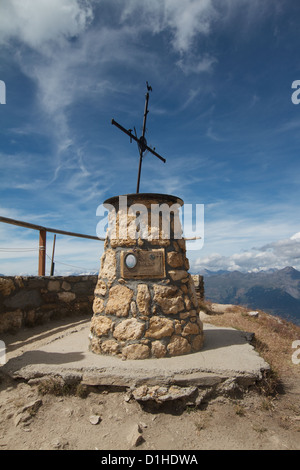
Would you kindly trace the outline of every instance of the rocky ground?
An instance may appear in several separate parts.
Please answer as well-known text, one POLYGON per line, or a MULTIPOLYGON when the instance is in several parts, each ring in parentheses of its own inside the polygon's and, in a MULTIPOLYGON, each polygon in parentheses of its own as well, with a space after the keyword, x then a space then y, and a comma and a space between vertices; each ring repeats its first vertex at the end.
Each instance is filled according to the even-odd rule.
POLYGON ((0 373, 0 450, 7 450, 149 450, 200 450, 204 449, 265 450, 300 450, 300 385, 298 364, 297 369, 287 370, 280 379, 279 386, 270 393, 264 393, 264 387, 249 391, 241 397, 218 396, 202 404, 200 408, 189 406, 184 408, 175 402, 161 407, 144 408, 124 390, 111 392, 102 388, 77 389, 72 390, 53 382, 46 384, 19 382, 0 373))

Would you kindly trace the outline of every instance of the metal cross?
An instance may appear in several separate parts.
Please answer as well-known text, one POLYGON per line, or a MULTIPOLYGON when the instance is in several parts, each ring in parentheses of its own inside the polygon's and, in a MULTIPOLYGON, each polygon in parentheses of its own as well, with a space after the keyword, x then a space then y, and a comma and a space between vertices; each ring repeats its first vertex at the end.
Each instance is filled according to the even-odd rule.
POLYGON ((137 183, 137 188, 136 193, 139 193, 140 182, 142 162, 144 152, 147 150, 165 163, 167 161, 161 156, 155 152, 155 149, 150 148, 147 144, 145 136, 146 128, 146 121, 148 112, 149 91, 152 91, 152 87, 148 85, 148 82, 146 82, 147 86, 147 90, 145 104, 142 135, 140 138, 137 138, 136 131, 134 127, 135 135, 132 134, 132 129, 126 129, 115 121, 116 120, 112 119, 112 124, 116 126, 130 137, 130 142, 132 142, 132 139, 136 141, 138 145, 140 157, 139 161, 139 165, 137 183))

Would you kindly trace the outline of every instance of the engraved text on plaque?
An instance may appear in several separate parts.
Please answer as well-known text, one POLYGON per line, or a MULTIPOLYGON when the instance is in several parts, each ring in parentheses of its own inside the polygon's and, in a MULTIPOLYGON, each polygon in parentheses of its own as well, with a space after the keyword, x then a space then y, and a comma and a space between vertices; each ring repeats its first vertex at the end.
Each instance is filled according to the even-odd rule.
POLYGON ((130 279, 158 278, 162 278, 166 277, 165 266, 165 253, 164 249, 154 249, 150 251, 144 250, 136 250, 122 251, 120 261, 121 259, 121 277, 130 279))

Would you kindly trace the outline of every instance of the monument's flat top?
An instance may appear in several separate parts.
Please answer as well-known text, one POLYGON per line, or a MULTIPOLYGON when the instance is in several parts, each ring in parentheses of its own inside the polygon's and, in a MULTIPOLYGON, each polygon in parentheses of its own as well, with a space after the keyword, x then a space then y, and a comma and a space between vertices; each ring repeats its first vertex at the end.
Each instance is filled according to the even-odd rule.
POLYGON ((153 200, 161 202, 161 203, 165 202, 178 203, 181 207, 184 203, 182 199, 178 197, 173 195, 154 193, 130 193, 132 194, 127 194, 114 196, 109 198, 104 201, 104 204, 109 204, 114 205, 119 204, 119 197, 126 197, 128 205, 133 203, 133 202, 145 200, 149 200, 153 199, 153 200))

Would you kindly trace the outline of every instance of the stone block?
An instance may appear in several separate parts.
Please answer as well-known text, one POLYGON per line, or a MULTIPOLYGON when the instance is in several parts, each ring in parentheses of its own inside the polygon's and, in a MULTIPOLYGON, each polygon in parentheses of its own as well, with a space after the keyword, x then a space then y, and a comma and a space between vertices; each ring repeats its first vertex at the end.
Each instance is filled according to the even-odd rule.
POLYGON ((142 315, 149 315, 150 313, 150 306, 151 298, 147 284, 139 284, 137 287, 137 299, 136 297, 137 304, 139 311, 142 315))
POLYGON ((104 304, 103 299, 96 296, 95 297, 93 303, 93 313, 95 314, 99 314, 104 312, 104 304))
POLYGON ((193 386, 187 387, 180 387, 175 385, 167 386, 161 386, 157 385, 153 386, 142 385, 133 391, 133 396, 136 400, 141 402, 154 401, 158 403, 162 403, 168 401, 188 399, 197 393, 197 387, 193 386))
POLYGON ((68 303, 72 302, 76 297, 75 293, 71 292, 59 292, 58 295, 59 300, 64 301, 62 302, 68 303))
POLYGON ((153 341, 151 347, 152 356, 156 358, 160 358, 165 357, 167 353, 167 349, 166 348, 160 341, 156 340, 157 341, 153 341))
POLYGON ((100 295, 105 296, 107 289, 106 283, 102 280, 100 278, 97 282, 94 293, 96 294, 94 295, 100 295))
POLYGON ((53 292, 58 292, 60 289, 60 282, 57 280, 50 280, 48 283, 48 287, 47 285, 48 291, 53 292))
POLYGON ((179 336, 174 335, 171 339, 167 347, 168 353, 169 351, 170 356, 175 356, 187 354, 191 352, 191 346, 187 340, 187 339, 180 336, 179 336))
POLYGON ((126 359, 132 360, 145 359, 149 358, 150 354, 150 350, 148 346, 146 345, 140 344, 136 343, 138 344, 131 344, 123 348, 122 353, 123 358, 126 359))
POLYGON ((169 274, 172 280, 176 282, 176 281, 180 281, 187 278, 188 276, 188 274, 186 270, 171 270, 170 269, 169 274))
POLYGON ((175 320, 174 323, 174 333, 177 335, 181 335, 182 331, 182 329, 181 322, 179 320, 175 320))
POLYGON ((199 326, 195 323, 190 322, 188 323, 187 323, 183 329, 182 336, 195 335, 199 334, 200 332, 199 326))
POLYGON ((101 354, 101 342, 99 338, 90 338, 90 344, 89 346, 91 351, 92 351, 97 354, 101 354))
POLYGON ((36 315, 35 310, 31 310, 27 312, 26 313, 24 323, 27 326, 34 326, 34 325, 36 321, 36 315))
POLYGON ((154 285, 154 300, 160 307, 165 314, 176 314, 183 310, 184 310, 184 304, 183 299, 178 290, 177 286, 172 286, 154 285))
POLYGON ((189 297, 190 296, 185 295, 184 298, 185 305, 187 310, 191 310, 193 308, 192 303, 189 297))
POLYGON ((2 278, 0 276, 0 294, 2 294, 4 296, 8 296, 12 293, 11 292, 15 290, 15 286, 14 283, 12 279, 8 279, 2 278))
POLYGON ((177 268, 182 266, 183 264, 183 258, 182 254, 176 251, 172 251, 172 252, 167 253, 167 263, 173 268, 177 268))
POLYGON ((134 302, 133 300, 130 304, 130 312, 133 317, 135 317, 137 313, 137 308, 135 300, 134 302))
POLYGON ((91 323, 91 331, 96 335, 100 337, 100 336, 107 335, 112 329, 113 323, 111 319, 105 316, 98 315, 94 315, 92 318, 91 323))
POLYGON ((190 268, 190 266, 189 259, 185 257, 184 262, 184 266, 187 272, 190 268))
POLYGON ((14 282, 15 282, 16 287, 20 288, 24 288, 24 284, 23 279, 21 276, 15 276, 14 282))
POLYGON ((0 333, 21 328, 23 320, 23 314, 21 310, 17 308, 17 310, 0 314, 0 333))
POLYGON ((62 289, 68 291, 70 291, 72 287, 70 283, 65 281, 63 281, 62 285, 62 289))
POLYGON ((150 318, 149 327, 145 333, 145 337, 149 338, 160 339, 167 336, 171 336, 174 332, 174 330, 173 321, 167 318, 156 316, 152 316, 154 317, 150 318))
POLYGON ((198 299, 194 283, 191 277, 191 275, 188 284, 188 290, 190 298, 194 306, 194 307, 198 308, 199 304, 198 301, 198 299))
POLYGON ((101 278, 106 279, 110 281, 114 280, 116 276, 116 255, 115 250, 111 249, 109 249, 104 252, 101 263, 101 269, 100 274, 101 278))
POLYGON ((106 340, 101 343, 101 352, 104 354, 113 355, 117 355, 120 351, 120 346, 117 341, 113 340, 106 340))
POLYGON ((116 285, 110 289, 109 293, 109 297, 106 306, 105 310, 106 314, 111 315, 115 315, 119 317, 124 317, 128 316, 130 306, 133 295, 133 291, 127 287, 122 285, 116 285))
POLYGON ((136 340, 141 338, 144 332, 145 328, 145 324, 141 322, 134 318, 130 318, 120 322, 115 328, 113 335, 117 340, 121 341, 136 340))

